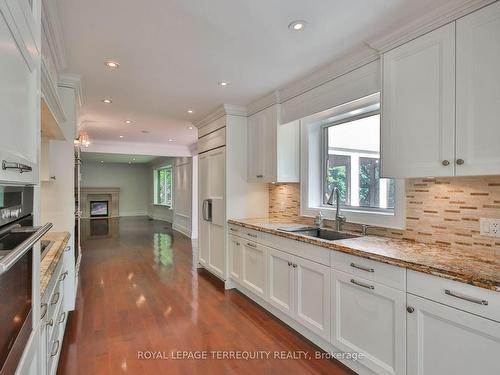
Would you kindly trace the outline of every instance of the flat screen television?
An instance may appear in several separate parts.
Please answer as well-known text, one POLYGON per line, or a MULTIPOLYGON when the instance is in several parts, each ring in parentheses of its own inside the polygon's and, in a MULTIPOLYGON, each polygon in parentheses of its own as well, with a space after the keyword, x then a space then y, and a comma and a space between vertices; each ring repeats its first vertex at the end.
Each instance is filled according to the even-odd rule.
POLYGON ((108 215, 108 201, 91 201, 90 204, 90 216, 93 217, 107 217, 108 215))

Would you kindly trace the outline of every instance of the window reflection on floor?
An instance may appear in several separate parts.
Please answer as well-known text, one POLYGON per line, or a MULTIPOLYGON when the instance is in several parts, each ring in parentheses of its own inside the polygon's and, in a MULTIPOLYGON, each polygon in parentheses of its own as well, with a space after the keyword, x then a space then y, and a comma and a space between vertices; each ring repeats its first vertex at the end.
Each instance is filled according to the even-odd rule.
POLYGON ((154 259, 157 264, 161 264, 164 266, 168 266, 173 263, 172 240, 171 235, 163 233, 155 233, 153 237, 153 245, 154 259))

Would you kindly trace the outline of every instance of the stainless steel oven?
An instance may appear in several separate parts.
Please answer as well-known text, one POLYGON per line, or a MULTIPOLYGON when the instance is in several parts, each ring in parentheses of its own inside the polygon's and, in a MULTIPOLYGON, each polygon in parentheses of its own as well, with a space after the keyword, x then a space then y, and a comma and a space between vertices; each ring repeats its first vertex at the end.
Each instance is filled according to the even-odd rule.
POLYGON ((41 227, 33 227, 33 186, 12 186, 0 185, 0 375, 13 375, 32 331, 32 320, 33 252, 34 246, 47 231, 53 226, 49 223, 41 227))

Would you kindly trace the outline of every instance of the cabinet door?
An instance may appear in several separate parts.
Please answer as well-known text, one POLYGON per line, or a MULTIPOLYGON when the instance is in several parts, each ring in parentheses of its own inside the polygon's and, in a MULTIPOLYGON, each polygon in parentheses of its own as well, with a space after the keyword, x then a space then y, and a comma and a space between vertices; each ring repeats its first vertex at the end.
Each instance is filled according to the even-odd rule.
POLYGON ((498 114, 500 103, 500 2, 491 5, 458 20, 456 24, 457 36, 457 117, 456 174, 460 176, 475 175, 500 174, 500 124, 498 114))
POLYGON ((407 305, 415 310, 411 313, 407 312, 407 338, 408 362, 407 371, 408 375, 458 375, 481 374, 500 374, 500 362, 498 358, 500 351, 500 324, 496 322, 416 296, 407 294, 407 305))
POLYGON ((296 257, 293 258, 293 266, 295 274, 296 320, 325 340, 330 340, 330 268, 311 261, 296 257))
POLYGON ((251 242, 243 242, 242 282, 244 286, 257 295, 263 298, 268 294, 266 289, 267 282, 266 274, 267 268, 267 247, 251 242))
POLYGON ((455 27, 452 23, 394 49, 383 55, 382 122, 382 144, 381 153, 383 177, 400 178, 434 176, 452 176, 454 172, 455 88, 455 27))
POLYGON ((237 281, 241 281, 242 255, 242 246, 241 241, 243 240, 236 236, 230 235, 229 238, 229 275, 233 280, 237 281))
POLYGON ((6 181, 28 183, 38 183, 38 153, 40 137, 40 128, 39 121, 40 115, 39 82, 39 52, 33 35, 40 37, 39 21, 35 21, 31 10, 27 1, 10 1, 8 3, 3 0, 0 4, 0 66, 0 121, 1 125, 0 148, 0 181, 6 181), (4 169, 1 165, 5 161, 7 167, 15 167, 20 163, 32 169, 21 174, 17 168, 4 169))
POLYGON ((248 181, 253 182, 273 182, 277 181, 277 137, 278 115, 278 105, 274 105, 249 117, 248 122, 248 181))
POLYGON ((212 223, 209 224, 210 228, 210 242, 208 260, 208 269, 221 278, 225 279, 225 230, 223 226, 215 225, 212 223))
POLYGON ((198 214, 199 228, 198 249, 198 261, 202 266, 206 266, 207 264, 210 242, 210 223, 203 218, 203 201, 209 197, 209 165, 208 154, 203 154, 199 156, 198 183, 198 214))
POLYGON ((294 314, 293 298, 294 294, 294 271, 292 259, 292 256, 283 252, 269 248, 268 267, 268 274, 269 302, 283 312, 291 316, 294 314))
POLYGON ((332 273, 332 332, 331 341, 334 346, 346 352, 360 352, 364 354, 364 358, 359 361, 378 374, 405 374, 405 321, 406 317, 405 302, 406 293, 365 279, 335 270, 332 273))

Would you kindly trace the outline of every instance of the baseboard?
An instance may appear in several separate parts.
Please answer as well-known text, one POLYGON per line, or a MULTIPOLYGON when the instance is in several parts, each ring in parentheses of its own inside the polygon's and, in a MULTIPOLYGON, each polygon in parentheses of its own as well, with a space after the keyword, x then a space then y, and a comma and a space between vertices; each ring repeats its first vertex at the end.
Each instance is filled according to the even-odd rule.
POLYGON ((166 218, 162 217, 160 217, 152 215, 148 215, 151 219, 155 220, 162 221, 172 224, 173 222, 170 220, 166 218))
POLYGON ((176 223, 173 223, 172 228, 172 229, 177 231, 181 233, 190 238, 191 238, 191 231, 190 229, 180 225, 176 223))

